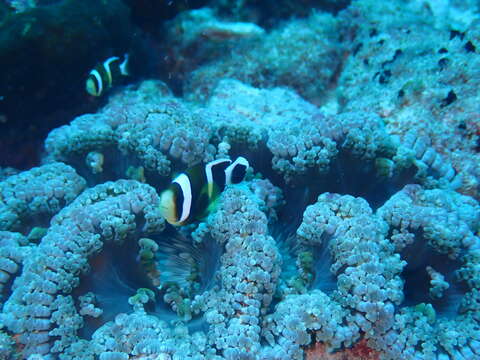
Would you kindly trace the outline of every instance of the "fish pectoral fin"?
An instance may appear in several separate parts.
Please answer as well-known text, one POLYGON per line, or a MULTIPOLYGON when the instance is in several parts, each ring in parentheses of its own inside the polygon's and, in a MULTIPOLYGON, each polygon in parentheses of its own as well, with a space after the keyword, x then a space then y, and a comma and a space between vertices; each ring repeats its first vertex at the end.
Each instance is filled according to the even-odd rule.
POLYGON ((212 213, 215 212, 218 207, 218 196, 215 200, 211 201, 208 207, 207 208, 208 213, 212 213))

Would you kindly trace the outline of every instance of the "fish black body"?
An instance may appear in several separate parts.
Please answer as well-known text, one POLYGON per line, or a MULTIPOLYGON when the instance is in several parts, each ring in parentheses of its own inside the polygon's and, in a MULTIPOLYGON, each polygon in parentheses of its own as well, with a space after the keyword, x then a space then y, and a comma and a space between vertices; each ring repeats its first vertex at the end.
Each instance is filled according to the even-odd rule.
POLYGON ((86 81, 86 91, 93 96, 101 96, 109 89, 120 82, 122 78, 129 75, 128 68, 128 64, 129 58, 128 54, 125 54, 122 59, 118 57, 111 57, 96 65, 95 68, 90 71, 86 81))
POLYGON ((169 223, 176 226, 184 225, 194 220, 205 217, 219 195, 224 189, 226 185, 239 183, 243 180, 249 165, 248 161, 244 157, 239 157, 233 162, 228 159, 221 159, 215 160, 204 165, 197 165, 176 176, 167 189, 161 194, 160 205, 160 210, 162 214, 169 223))

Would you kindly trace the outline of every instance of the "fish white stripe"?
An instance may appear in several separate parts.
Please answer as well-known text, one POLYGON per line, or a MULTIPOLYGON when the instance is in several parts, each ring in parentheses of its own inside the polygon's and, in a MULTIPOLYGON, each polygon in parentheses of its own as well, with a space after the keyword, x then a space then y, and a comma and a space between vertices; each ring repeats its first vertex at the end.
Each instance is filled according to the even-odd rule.
POLYGON ((103 82, 99 73, 96 69, 92 69, 94 70, 91 70, 90 75, 92 75, 96 78, 98 86, 97 90, 97 94, 95 95, 99 95, 102 94, 103 88, 103 82))
POLYGON ((104 61, 103 66, 107 74, 108 80, 107 88, 108 86, 109 88, 112 84, 112 75, 110 67, 110 64, 114 61, 120 59, 117 57, 111 57, 104 61))
POLYGON ((206 176, 207 180, 207 187, 208 195, 209 199, 211 199, 213 192, 213 178, 212 167, 216 165, 226 161, 231 162, 231 160, 227 159, 219 159, 210 162, 206 164, 205 169, 206 176))
POLYGON ((190 214, 192 202, 192 197, 191 184, 189 179, 186 174, 181 174, 173 180, 173 183, 177 183, 181 188, 184 198, 182 208, 182 213, 180 218, 178 221, 179 223, 183 222, 187 219, 190 214))
POLYGON ((232 173, 234 169, 238 164, 246 166, 247 170, 249 166, 249 165, 248 161, 243 157, 238 157, 236 160, 225 169, 226 181, 226 185, 230 185, 231 183, 232 173))

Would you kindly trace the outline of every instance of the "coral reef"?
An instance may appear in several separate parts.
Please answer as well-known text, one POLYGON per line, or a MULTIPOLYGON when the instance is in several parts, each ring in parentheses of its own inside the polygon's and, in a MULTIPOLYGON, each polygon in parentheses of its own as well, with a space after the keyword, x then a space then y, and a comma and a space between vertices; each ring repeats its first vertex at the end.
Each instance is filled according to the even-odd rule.
MULTIPOLYGON (((36 173, 52 178, 50 187, 63 183, 65 191, 58 195, 75 194, 61 202, 63 209, 50 206, 51 225, 39 244, 20 239, 10 245, 23 248, 31 256, 12 258, 10 250, 4 254, 6 281, 18 271, 14 264, 21 263, 23 270, 13 283, 12 294, 6 299, 2 320, 9 332, 14 334, 23 355, 53 353, 70 360, 81 347, 86 357, 121 358, 143 354, 167 354, 184 358, 218 356, 225 358, 302 359, 304 350, 321 342, 330 351, 341 351, 363 339, 385 358, 396 358, 410 347, 422 346, 424 355, 441 348, 443 354, 476 353, 478 337, 476 330, 476 255, 479 206, 474 199, 454 192, 455 182, 442 162, 430 176, 421 176, 414 160, 405 160, 410 145, 389 134, 377 115, 349 112, 338 115, 328 115, 286 89, 261 90, 227 79, 218 86, 207 107, 199 108, 172 97, 161 84, 147 81, 138 88, 115 96, 100 113, 78 117, 71 124, 52 131, 46 143, 48 161, 58 161, 8 178, 1 184, 9 199, 30 181, 28 189, 35 190, 36 173), (186 245, 172 243, 167 251, 169 233, 155 208, 158 199, 154 189, 135 180, 118 180, 132 174, 131 168, 143 168, 143 182, 155 183, 180 168, 237 152, 247 152, 255 170, 283 186, 283 192, 265 180, 250 178, 246 184, 226 189, 217 208, 202 224, 179 230, 186 245), (80 336, 89 316, 103 317, 105 303, 95 301, 93 292, 80 286, 81 278, 89 276, 89 260, 109 242, 120 248, 137 244, 142 267, 155 290, 141 290, 127 302, 134 308, 130 315, 119 315, 94 330, 91 342, 80 336), (282 240, 271 237, 269 228, 283 223, 297 186, 319 195, 315 204, 307 207, 291 243, 287 245, 294 272, 283 272, 282 255, 278 248, 282 240), (384 204, 375 211, 363 198, 327 192, 333 186, 327 181, 316 183, 309 180, 312 176, 329 179, 344 173, 367 174, 378 187, 392 188, 380 196, 361 184, 349 190, 375 204, 384 204), (461 342, 447 344, 442 331, 458 331, 457 326, 470 329, 461 342), (419 266, 424 270, 423 285, 410 284, 410 273, 419 266), (136 322, 151 323, 152 335, 140 335, 136 322), (128 347, 119 347, 117 331, 133 337, 128 347), (167 325, 161 316, 171 317, 176 313, 186 324, 167 325), (71 201, 87 183, 91 185, 107 180, 117 180, 90 188, 71 201), (418 243, 413 252, 423 249, 419 258, 413 260, 406 250, 418 243), (425 190, 419 185, 409 185, 395 194, 407 182, 417 182, 437 189, 425 190), (413 322, 423 321, 426 325, 411 335, 413 322), (408 294, 412 286, 425 292, 419 297, 408 294), (213 242, 219 250, 209 252, 201 248, 213 242), (322 286, 328 277, 334 283, 328 291, 322 286), (235 89, 235 96, 226 97, 224 88, 235 89), (259 114, 268 97, 270 109, 259 114), (447 265, 441 263, 442 255, 453 260, 447 265), (168 309, 157 309, 162 298, 168 309), (174 345, 181 337, 185 343, 181 348, 174 345), (259 152, 270 156, 254 156, 259 152), (87 180, 80 178, 70 166, 87 180), (70 254, 66 264, 64 254, 70 254)), ((34 193, 8 204, 16 216, 4 228, 29 234, 31 226, 22 214, 35 211, 34 193)))
POLYGON ((348 6, 351 0, 311 0, 298 2, 298 1, 285 0, 275 1, 267 0, 260 3, 255 1, 247 0, 236 0, 234 1, 220 0, 214 2, 219 12, 223 15, 236 18, 236 19, 246 21, 254 21, 268 27, 271 27, 286 19, 293 17, 299 18, 308 16, 314 10, 318 9, 322 11, 336 13, 348 6))
POLYGON ((198 107, 171 96, 163 84, 149 81, 115 96, 100 113, 78 117, 71 124, 52 131, 46 143, 48 165, 8 177, 1 184, 5 198, 29 190, 33 192, 5 204, 12 214, 3 229, 24 233, 5 233, 3 260, 4 283, 13 290, 5 299, 2 321, 24 357, 35 354, 57 354, 62 359, 88 358, 121 359, 152 354, 182 358, 300 359, 321 349, 338 354, 362 341, 383 359, 439 355, 454 357, 459 353, 475 355, 479 352, 477 271, 479 206, 475 199, 455 192, 456 181, 447 163, 418 166, 410 144, 389 133, 380 118, 373 113, 346 112, 338 115, 327 114, 286 89, 259 90, 233 80, 221 81, 206 107, 198 107), (171 173, 195 163, 238 153, 248 154, 256 174, 250 174, 245 184, 227 188, 214 212, 202 222, 176 230, 165 226, 156 208, 158 201, 155 189, 138 181, 161 185, 171 173), (109 257, 108 252, 124 252, 128 247, 137 257, 143 280, 129 292, 130 313, 110 314, 104 294, 95 295, 95 285, 85 286, 95 274, 95 256, 109 257), (35 194, 35 181, 49 184, 48 189, 63 183, 63 190, 47 210, 35 207, 35 198, 48 199, 48 194, 35 194), (31 220, 22 215, 36 212, 52 220, 47 231, 33 237, 31 220), (343 176, 366 176, 383 194, 342 177, 340 185, 332 185, 329 180, 343 176), (273 229, 285 222, 298 222, 288 240, 278 236, 273 229), (295 195, 299 186, 309 193, 300 205, 295 195), (462 338, 445 339, 446 332, 458 333, 462 328, 462 338), (120 180, 138 173, 132 169, 143 169, 137 180, 120 180), (332 193, 346 188, 357 197, 332 193), (92 333, 91 341, 82 335, 87 327, 92 333), (227 96, 226 89, 235 89, 235 95, 227 96), (318 197, 314 204, 305 208, 314 196, 318 197), (78 195, 87 183, 92 187, 78 195))
POLYGON ((48 225, 51 216, 53 215, 78 196, 85 188, 85 183, 84 179, 77 175, 73 168, 62 163, 54 163, 31 169, 30 171, 11 176, 4 181, 0 183, 0 230, 18 231, 20 227, 23 231, 28 224, 48 225))
POLYGON ((79 285, 79 275, 88 271, 88 258, 100 250, 106 241, 121 243, 132 233, 138 231, 146 233, 160 229, 163 225, 163 219, 159 218, 155 207, 159 199, 152 187, 129 181, 119 181, 115 183, 106 183, 85 191, 70 205, 66 207, 53 218, 51 226, 34 253, 23 261, 22 274, 17 278, 13 292, 4 305, 3 324, 18 336, 18 342, 23 347, 22 351, 25 356, 38 353, 43 354, 50 350, 50 342, 53 342, 52 352, 60 352, 74 341, 77 330, 81 327, 83 322, 75 307, 73 298, 68 294, 79 285))
POLYGON ((216 86, 219 79, 232 77, 255 87, 262 87, 289 86, 308 99, 319 101, 324 97, 327 90, 335 79, 342 52, 342 45, 339 40, 338 21, 329 14, 317 13, 305 19, 294 21, 279 29, 274 30, 261 38, 253 39, 233 49, 229 56, 225 56, 216 61, 207 64, 192 72, 186 80, 184 91, 190 99, 201 100, 206 100, 216 86))
POLYGON ((478 285, 474 279, 477 273, 478 263, 479 239, 477 235, 480 223, 480 208, 478 203, 471 198, 452 191, 440 190, 423 190, 419 185, 409 185, 389 199, 376 213, 389 224, 390 243, 408 264, 404 271, 404 281, 405 305, 396 317, 392 329, 387 336, 389 341, 375 339, 376 347, 381 347, 392 359, 402 356, 415 358, 419 356, 430 357, 441 355, 455 358, 460 354, 466 358, 476 358, 479 348, 478 308, 475 299, 478 292, 478 285))
POLYGON ((293 19, 273 29, 252 28, 247 39, 237 17, 228 22, 208 8, 180 14, 171 24, 181 24, 168 33, 176 57, 195 55, 183 69, 187 77, 184 97, 174 96, 166 84, 149 79, 112 94, 98 112, 79 116, 48 134, 42 165, 24 172, 0 168, 0 355, 7 359, 84 360, 171 359, 289 360, 294 359, 430 359, 435 360, 480 359, 480 228, 478 130, 477 57, 478 21, 468 20, 473 10, 458 4, 457 12, 434 10, 427 2, 358 0, 336 15, 316 12, 303 19, 293 19), (175 175, 191 166, 221 158, 245 156, 251 165, 242 183, 227 186, 204 219, 182 227, 167 225, 159 213, 159 194, 175 175), (204 31, 207 46, 198 52, 204 31), (216 45, 215 36, 224 38, 216 45))
POLYGON ((210 161, 213 157, 213 147, 209 142, 211 131, 204 118, 194 113, 178 99, 168 96, 157 98, 154 93, 158 96, 167 90, 161 85, 151 81, 143 84, 137 92, 129 91, 116 97, 107 107, 97 114, 87 114, 79 117, 69 125, 53 130, 46 141, 46 148, 50 157, 69 163, 75 163, 81 174, 92 173, 99 177, 112 179, 125 178, 129 166, 142 167, 148 172, 165 176, 170 174, 172 160, 187 166, 203 161, 210 161), (122 164, 117 158, 125 157, 136 161, 122 164), (100 157, 101 166, 98 160, 91 159, 100 157))
POLYGON ((165 23, 163 27, 166 34, 162 47, 167 55, 165 61, 165 66, 169 76, 181 81, 194 69, 205 63, 213 61, 236 47, 239 43, 248 42, 252 39, 257 38, 265 33, 264 29, 254 23, 228 20, 219 17, 213 8, 202 8, 183 12, 173 19, 165 23))
POLYGON ((469 9, 459 9, 456 17, 454 8, 439 16, 432 16, 437 6, 421 6, 421 2, 410 2, 403 10, 398 2, 389 2, 374 7, 368 2, 356 2, 341 15, 349 25, 341 29, 348 38, 350 56, 346 59, 337 87, 341 111, 373 111, 383 118, 389 133, 398 135, 405 142, 415 143, 416 156, 422 158, 422 162, 433 164, 439 156, 451 163, 455 170, 463 175, 461 187, 463 192, 478 196, 478 181, 480 173, 478 151, 478 115, 474 104, 478 99, 479 80, 475 73, 480 59, 478 54, 479 26, 472 16, 475 9, 474 5, 469 9), (458 17, 462 19, 463 23, 457 22, 458 17), (390 16, 393 12, 399 16, 390 16))

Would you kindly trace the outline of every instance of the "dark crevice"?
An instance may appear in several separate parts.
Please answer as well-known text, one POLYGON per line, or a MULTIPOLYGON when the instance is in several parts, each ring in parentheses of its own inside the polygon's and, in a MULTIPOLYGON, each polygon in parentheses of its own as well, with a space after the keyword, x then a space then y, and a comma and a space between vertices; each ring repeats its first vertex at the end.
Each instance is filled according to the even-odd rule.
POLYGON ((84 316, 84 326, 80 331, 80 337, 86 339, 90 339, 92 334, 101 326, 107 322, 113 320, 118 313, 128 313, 132 312, 132 307, 128 302, 128 298, 134 295, 138 288, 149 288, 150 284, 142 268, 137 260, 138 246, 135 239, 131 238, 126 240, 122 245, 111 244, 111 243, 104 244, 102 251, 90 259, 89 264, 93 270, 87 275, 81 278, 80 286, 73 291, 72 295, 76 298, 89 292, 94 292, 96 299, 96 306, 103 310, 103 314, 97 318, 93 318, 89 316, 84 316))
POLYGON ((450 61, 448 58, 442 58, 438 60, 438 64, 441 70, 443 70, 449 65, 450 61))
POLYGON ((440 107, 445 107, 451 104, 457 100, 457 96, 453 89, 451 90, 450 90, 446 97, 441 101, 441 103, 440 107))
POLYGON ((464 46, 465 50, 468 52, 476 52, 476 48, 471 41, 468 41, 464 46))
POLYGON ((462 266, 460 261, 450 259, 447 255, 441 254, 430 246, 427 241, 423 238, 423 232, 419 229, 415 234, 415 239, 414 243, 405 247, 401 253, 401 258, 407 262, 407 266, 402 270, 401 277, 404 281, 404 300, 401 306, 414 306, 423 303, 430 304, 434 307, 437 316, 450 318, 457 314, 458 306, 460 299, 468 290, 465 284, 457 281, 455 275, 455 271, 462 266), (429 265, 436 271, 442 274, 450 286, 439 299, 433 298, 429 295, 430 283, 430 277, 426 269, 429 265))
POLYGON ((452 40, 457 37, 461 40, 463 40, 465 35, 465 33, 455 30, 451 30, 450 33, 450 38, 448 39, 452 40))

